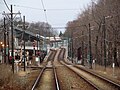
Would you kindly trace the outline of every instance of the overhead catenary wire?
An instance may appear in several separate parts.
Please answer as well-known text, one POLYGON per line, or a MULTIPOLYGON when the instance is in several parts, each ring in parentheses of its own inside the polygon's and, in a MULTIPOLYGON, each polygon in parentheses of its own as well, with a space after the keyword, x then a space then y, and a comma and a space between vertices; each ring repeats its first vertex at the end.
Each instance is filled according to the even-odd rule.
MULTIPOLYGON (((45 10, 48 11, 70 11, 81 10, 78 8, 54 8, 56 9, 52 8, 48 8, 48 9, 45 10)), ((43 11, 45 9, 39 8, 38 8, 27 6, 15 4, 12 5, 15 7, 19 7, 29 9, 31 9, 43 11)), ((0 2, 1 6, 2 5, 4 4, 0 2)), ((8 4, 6 5, 10 5, 12 4, 8 4)))
POLYGON ((53 8, 45 9, 37 8, 26 6, 16 5, 14 4, 15 7, 19 7, 31 9, 37 10, 41 10, 42 12, 42 10, 51 11, 68 11, 81 10, 77 8, 70 8, 66 9, 64 8, 60 8, 56 9, 58 8, 54 9, 53 8))
POLYGON ((19 7, 32 9, 38 10, 42 10, 44 9, 37 8, 26 6, 16 5, 14 4, 15 7, 19 7))
POLYGON ((42 6, 45 11, 45 7, 43 1, 43 0, 41 0, 42 6))
POLYGON ((47 15, 46 10, 44 5, 43 0, 41 0, 42 6, 44 11, 46 22, 48 22, 47 17, 47 15))
POLYGON ((8 10, 11 12, 10 8, 8 6, 6 1, 4 0, 3 0, 8 10))

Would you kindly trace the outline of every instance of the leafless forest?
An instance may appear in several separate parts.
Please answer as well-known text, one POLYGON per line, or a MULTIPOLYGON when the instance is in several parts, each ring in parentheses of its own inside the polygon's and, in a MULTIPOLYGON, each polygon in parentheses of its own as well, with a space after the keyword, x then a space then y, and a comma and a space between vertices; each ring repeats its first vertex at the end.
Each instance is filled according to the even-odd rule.
POLYGON ((87 8, 85 8, 83 12, 79 14, 78 15, 77 19, 70 21, 67 23, 67 27, 65 32, 65 36, 72 38, 73 46, 73 56, 76 57, 77 55, 77 50, 80 46, 81 47, 82 55, 82 57, 87 58, 87 55, 89 51, 89 44, 91 44, 91 48, 92 58, 93 60, 94 58, 99 65, 103 65, 105 64, 104 60, 106 57, 106 65, 112 65, 112 63, 116 63, 114 64, 119 67, 120 63, 120 0, 97 0, 99 1, 92 0, 90 6, 89 4, 87 8))

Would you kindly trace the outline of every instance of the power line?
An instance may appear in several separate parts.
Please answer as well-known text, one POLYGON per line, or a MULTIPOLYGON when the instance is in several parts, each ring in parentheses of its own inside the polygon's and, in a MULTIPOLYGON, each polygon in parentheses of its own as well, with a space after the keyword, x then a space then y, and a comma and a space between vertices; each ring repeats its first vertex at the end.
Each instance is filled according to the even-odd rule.
MULTIPOLYGON (((45 9, 46 11, 70 11, 81 10, 78 8, 55 8, 57 9, 51 8, 47 8, 49 9, 45 9)), ((28 6, 18 5, 15 4, 12 6, 25 8, 37 10, 42 10, 40 11, 44 10, 44 9, 31 7, 28 6)), ((0 2, 1 6, 3 3, 0 2)), ((10 5, 12 4, 7 4, 10 5)))
POLYGON ((11 11, 7 4, 5 0, 3 0, 8 10, 11 12, 11 11))
POLYGON ((45 16, 46 22, 48 22, 47 17, 47 15, 46 10, 44 5, 43 0, 41 0, 42 6, 43 7, 45 16))
POLYGON ((39 10, 43 10, 43 9, 30 7, 29 6, 25 6, 17 5, 13 5, 16 7, 20 7, 32 9, 39 10))
MULTIPOLYGON (((44 10, 48 11, 68 11, 81 10, 78 8, 66 8, 68 9, 63 8, 59 8, 53 9, 55 8, 51 8, 47 9, 44 10)), ((14 4, 13 6, 18 7, 26 8, 38 10, 42 10, 41 11, 45 9, 31 7, 27 6, 19 5, 14 4)), ((0 4, 4 4, 2 3, 0 3, 0 4)), ((11 4, 6 4, 9 5, 11 4)))
POLYGON ((44 10, 46 10, 44 5, 43 0, 41 0, 42 5, 44 10))
POLYGON ((41 10, 52 11, 69 11, 80 10, 80 9, 75 8, 71 8, 65 9, 63 8, 59 9, 61 8, 55 9, 51 8, 47 9, 43 9, 31 7, 27 6, 15 5, 13 6, 18 7, 27 8, 32 9, 39 10, 43 11, 41 10))

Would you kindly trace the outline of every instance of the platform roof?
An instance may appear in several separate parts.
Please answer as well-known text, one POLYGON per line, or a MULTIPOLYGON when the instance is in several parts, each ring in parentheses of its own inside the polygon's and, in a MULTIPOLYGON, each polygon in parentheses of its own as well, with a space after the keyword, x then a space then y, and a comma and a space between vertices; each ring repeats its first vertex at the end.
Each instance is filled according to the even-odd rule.
MULTIPOLYGON (((40 39, 36 36, 37 35, 27 30, 23 30, 23 29, 15 27, 14 30, 15 37, 19 39, 23 39, 23 35, 24 31, 25 31, 25 41, 31 40, 30 41, 38 40, 40 39)), ((42 37, 39 38, 42 39, 42 37)))

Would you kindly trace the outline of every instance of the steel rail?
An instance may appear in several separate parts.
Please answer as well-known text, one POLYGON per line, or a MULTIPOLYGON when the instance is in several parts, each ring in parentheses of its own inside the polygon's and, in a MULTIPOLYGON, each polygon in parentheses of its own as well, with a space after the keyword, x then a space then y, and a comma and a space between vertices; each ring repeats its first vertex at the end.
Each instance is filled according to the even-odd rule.
POLYGON ((56 90, 60 90, 60 87, 57 75, 55 67, 53 67, 54 76, 55 78, 56 90))
POLYGON ((79 75, 79 74, 69 67, 69 65, 63 64, 61 61, 60 63, 65 66, 69 69, 75 73, 84 80, 93 87, 96 89, 94 90, 101 90, 101 89, 89 80, 83 76, 79 75))
MULTIPOLYGON (((35 89, 37 86, 43 74, 47 68, 50 68, 46 66, 48 65, 46 64, 42 69, 39 74, 33 85, 31 90, 35 90, 35 89)), ((53 72, 55 80, 55 82, 56 90, 60 90, 60 89, 57 76, 55 69, 55 66, 54 68, 52 64, 52 66, 53 72)), ((51 60, 52 63, 52 58, 56 57, 55 56, 55 55, 54 51, 53 51, 50 56, 51 57, 53 57, 49 60, 51 60)))
POLYGON ((36 80, 35 79, 35 83, 33 85, 31 90, 34 90, 36 87, 43 73, 46 68, 46 65, 39 74, 36 80))
MULTIPOLYGON (((55 80, 56 90, 60 90, 59 80, 58 79, 56 69, 54 65, 53 66, 53 61, 52 63, 53 67, 53 71, 55 80)), ((58 51, 55 51, 54 56, 55 59, 55 56, 57 52, 58 51)))
POLYGON ((73 67, 75 67, 89 73, 90 74, 91 74, 107 82, 111 84, 120 89, 120 84, 117 83, 102 76, 95 73, 91 71, 89 71, 80 67, 76 66, 73 67))
MULTIPOLYGON (((71 69, 71 68, 69 68, 69 66, 70 64, 68 64, 65 62, 65 60, 62 61, 65 62, 65 64, 62 63, 62 62, 59 61, 60 64, 64 65, 65 67, 67 67, 68 69, 72 70, 73 72, 76 73, 78 76, 81 77, 82 79, 85 80, 86 82, 89 83, 91 86, 94 87, 96 90, 100 90, 101 89, 91 82, 91 81, 88 80, 84 77, 79 75, 78 73, 71 69), (67 64, 67 65, 66 64, 67 64)), ((62 54, 64 57, 65 49, 64 48, 61 48, 60 52, 59 52, 59 55, 58 58, 61 57, 62 54), (63 53, 63 54, 60 53, 63 53)), ((64 59, 64 58, 61 58, 64 59)))
MULTIPOLYGON (((85 71, 88 72, 88 73, 93 75, 109 83, 120 89, 120 84, 117 83, 104 77, 101 75, 99 75, 95 73, 82 68, 83 67, 73 66, 77 68, 85 71)), ((68 63, 64 61, 66 64, 68 63)), ((69 68, 68 65, 67 67, 69 68)))

